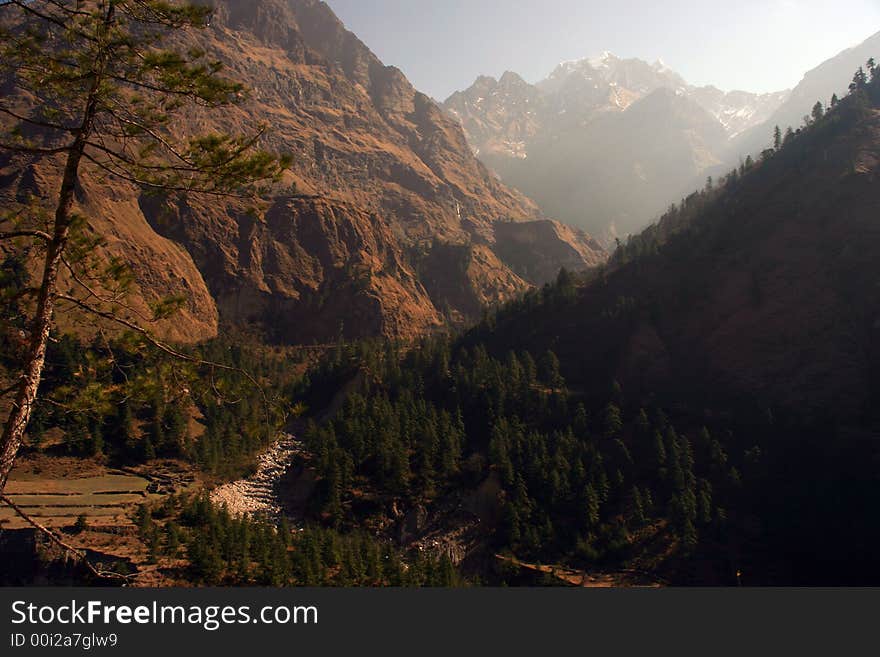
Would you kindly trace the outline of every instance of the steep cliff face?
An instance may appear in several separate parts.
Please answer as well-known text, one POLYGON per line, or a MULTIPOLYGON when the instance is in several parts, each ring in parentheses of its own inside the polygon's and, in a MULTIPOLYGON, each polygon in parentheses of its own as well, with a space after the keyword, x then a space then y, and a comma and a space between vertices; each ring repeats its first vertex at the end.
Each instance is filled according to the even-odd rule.
POLYGON ((129 260, 145 240, 169 253, 135 256, 137 281, 144 294, 165 275, 208 296, 193 305, 192 313, 206 313, 204 325, 190 337, 201 340, 220 322, 250 325, 274 341, 330 341, 342 333, 350 338, 378 335, 407 339, 434 329, 447 320, 473 317, 483 304, 503 301, 553 276, 562 265, 581 270, 602 260, 605 254, 583 234, 562 231, 582 260, 544 264, 539 277, 521 277, 503 259, 496 245, 495 223, 545 221, 537 207, 521 194, 504 186, 473 156, 460 125, 429 98, 415 90, 398 69, 386 66, 344 27, 325 3, 312 0, 220 0, 209 28, 174 38, 182 48, 196 44, 225 65, 225 75, 242 82, 251 90, 244 104, 221 113, 193 110, 174 128, 181 136, 213 130, 247 131, 262 123, 268 127, 265 148, 292 155, 294 162, 279 197, 254 209, 234 202, 192 198, 184 202, 137 195, 128 187, 107 180, 109 192, 86 189, 82 205, 95 231, 126 235, 111 251, 129 260), (454 249, 466 262, 435 256, 434 249, 454 249), (108 207, 106 197, 119 197, 119 204, 108 207), (173 256, 177 265, 169 268, 164 261, 173 256))
MULTIPOLYGON (((86 238, 90 240, 100 239, 93 262, 101 266, 117 257, 125 262, 133 278, 131 288, 125 298, 126 309, 119 311, 122 316, 139 321, 152 316, 151 305, 170 297, 179 297, 185 301, 173 318, 149 323, 151 329, 176 342, 189 343, 201 341, 215 336, 218 329, 218 313, 216 304, 199 269, 186 249, 179 244, 156 233, 146 220, 137 201, 137 192, 129 186, 96 181, 87 177, 77 195, 76 212, 87 218, 86 238)), ((51 164, 33 166, 16 159, 0 158, 0 207, 12 209, 18 204, 30 203, 32 198, 51 199, 57 192, 60 170, 51 164)), ((94 316, 81 316, 58 313, 61 329, 88 335, 100 324, 94 316)), ((8 241, 0 245, 0 258, 15 251, 20 245, 8 241)), ((108 290, 101 287, 101 279, 86 281, 95 292, 109 297, 108 290)), ((69 271, 63 268, 60 275, 64 286, 79 287, 71 278, 69 271)), ((39 274, 40 260, 27 258, 30 272, 35 279, 39 274)))
POLYGON ((473 317, 483 304, 501 302, 554 276, 562 265, 579 270, 600 263, 605 253, 585 235, 559 228, 581 259, 545 263, 538 277, 521 277, 522 267, 514 272, 497 247, 495 225, 500 221, 526 222, 544 220, 534 203, 503 185, 472 155, 461 127, 429 98, 415 90, 399 70, 382 64, 356 36, 346 30, 324 2, 293 0, 254 4, 230 0, 221 3, 206 44, 255 90, 250 114, 271 118, 273 147, 294 154, 292 174, 300 196, 274 205, 260 226, 227 211, 214 220, 226 225, 219 233, 234 236, 236 244, 209 244, 218 231, 201 228, 208 209, 183 215, 181 240, 195 254, 209 245, 212 274, 207 276, 224 317, 256 321, 270 312, 269 333, 282 340, 323 340, 337 335, 341 325, 347 338, 378 334, 404 338, 427 331, 447 320, 473 317), (222 276, 213 273, 224 252, 240 254, 225 263, 222 276), (432 252, 456 252, 451 260, 432 252), (260 254, 242 259, 241 252, 260 254))
POLYGON ((306 0, 273 1, 256 5, 232 0, 220 3, 208 44, 216 48, 231 69, 254 89, 255 107, 272 120, 273 140, 295 154, 294 172, 303 182, 303 192, 346 197, 372 209, 383 209, 409 236, 418 237, 440 230, 448 236, 464 236, 459 213, 488 225, 503 217, 521 220, 540 216, 532 202, 499 184, 469 152, 462 130, 426 96, 416 91, 398 69, 384 66, 353 34, 347 32, 325 3, 306 0))
POLYGON ((560 264, 570 270, 577 270, 581 268, 581 263, 586 262, 592 266, 598 266, 602 261, 600 256, 601 248, 597 243, 580 230, 551 221, 537 221, 522 223, 500 223, 495 225, 496 244, 498 253, 519 275, 530 280, 549 280, 559 272, 560 264))
POLYGON ((152 217, 155 230, 185 244, 213 294, 221 315, 228 321, 262 327, 265 337, 273 341, 308 343, 336 338, 341 330, 349 339, 381 335, 403 338, 427 332, 441 325, 443 320, 389 227, 380 217, 349 202, 317 197, 293 197, 275 202, 264 214, 256 215, 242 208, 212 207, 208 204, 164 205, 146 197, 140 200, 145 215, 152 217))

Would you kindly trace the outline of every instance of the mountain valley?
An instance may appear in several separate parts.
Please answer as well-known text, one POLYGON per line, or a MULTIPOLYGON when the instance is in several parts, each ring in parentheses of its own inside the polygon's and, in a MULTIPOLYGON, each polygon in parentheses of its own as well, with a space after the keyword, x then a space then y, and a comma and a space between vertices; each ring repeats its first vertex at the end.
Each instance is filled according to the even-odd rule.
POLYGON ((880 34, 811 71, 794 90, 764 95, 692 86, 665 65, 611 55, 564 62, 536 85, 512 72, 480 79, 441 104, 415 89, 401 70, 383 62, 320 0, 218 0, 215 9, 171 3, 35 2, 0 6, 0 50, 0 80, 0 407, 5 419, 0 454, 0 585, 451 587, 505 586, 861 586, 878 584, 880 424, 880 222, 880 34), (186 186, 194 168, 218 186, 186 186), (162 98, 145 112, 147 90, 162 98), (71 19, 48 21, 35 8, 71 19))

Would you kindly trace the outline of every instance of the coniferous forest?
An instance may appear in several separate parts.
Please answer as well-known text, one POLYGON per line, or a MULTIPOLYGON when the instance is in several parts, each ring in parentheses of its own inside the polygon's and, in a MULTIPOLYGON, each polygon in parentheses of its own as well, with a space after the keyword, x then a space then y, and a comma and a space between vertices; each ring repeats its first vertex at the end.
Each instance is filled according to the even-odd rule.
MULTIPOLYGON (((772 125, 766 149, 719 168, 640 232, 601 242, 556 221, 478 162, 464 131, 464 108, 453 117, 355 42, 329 54, 301 35, 283 42, 290 72, 247 55, 231 70, 266 77, 254 95, 225 75, 221 47, 240 29, 279 50, 276 33, 221 4, 215 25, 209 8, 171 3, 99 3, 91 14, 51 1, 45 15, 23 2, 16 21, 0 16, 1 54, 19 58, 16 72, 1 68, 0 119, 0 405, 5 419, 0 452, 0 549, 17 557, 0 568, 0 583, 29 584, 45 571, 59 582, 187 586, 475 587, 480 586, 858 586, 879 584, 880 480, 880 302, 879 271, 880 70, 872 58, 855 72, 847 94, 818 100, 799 126, 772 125), (279 102, 285 97, 279 132, 248 122, 259 103, 279 102), (92 80, 77 128, 59 105, 80 99, 82 80, 92 80), (199 45, 177 52, 183 29, 210 30, 199 45), (189 137, 180 117, 218 132, 189 137), (42 94, 50 96, 44 108, 23 114, 42 94), (55 59, 39 54, 47 42, 59 50, 55 59)), ((292 0, 286 6, 293 36, 323 4, 292 0)), ((584 66, 595 76, 614 63, 607 55, 584 66)), ((691 103, 684 89, 657 102, 691 103)), ((505 148, 517 151, 531 144, 507 139, 505 148)))

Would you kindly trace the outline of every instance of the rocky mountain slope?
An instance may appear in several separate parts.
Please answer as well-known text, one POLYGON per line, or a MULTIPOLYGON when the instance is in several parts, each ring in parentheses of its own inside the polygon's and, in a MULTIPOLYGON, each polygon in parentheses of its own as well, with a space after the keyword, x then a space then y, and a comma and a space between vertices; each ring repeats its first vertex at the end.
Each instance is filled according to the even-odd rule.
MULTIPOLYGON (((506 263, 497 245, 497 223, 546 221, 534 203, 500 183, 472 154, 459 125, 426 96, 414 89, 398 69, 384 66, 356 36, 346 30, 326 4, 314 0, 220 1, 210 28, 189 37, 226 66, 226 73, 252 89, 248 102, 222 115, 193 112, 188 122, 176 127, 182 133, 219 129, 244 130, 262 121, 271 128, 265 147, 294 157, 288 182, 296 189, 256 214, 239 205, 194 198, 185 203, 169 203, 112 181, 87 181, 79 202, 96 233, 116 235, 107 252, 133 262, 140 297, 155 298, 170 289, 188 293, 187 322, 177 322, 177 338, 198 340, 215 333, 218 322, 258 326, 271 341, 306 342, 377 335, 406 339, 478 312, 483 304, 501 302, 555 275, 562 263, 579 270, 602 262, 606 254, 583 233, 560 228, 537 232, 534 249, 541 267, 523 266, 530 254, 518 252, 516 262, 506 263), (548 261, 548 253, 566 252, 560 262, 548 261), (439 256, 445 249, 457 252, 457 259, 439 256)), ((2 192, 7 200, 52 192, 52 167, 27 168, 18 160, 5 162, 2 192)))
POLYGON ((598 57, 562 63, 544 80, 532 86, 514 73, 505 73, 500 80, 481 76, 470 89, 454 94, 444 103, 448 111, 460 120, 476 153, 506 181, 535 199, 544 211, 607 239, 639 230, 664 206, 694 186, 694 182, 721 162, 730 139, 765 120, 787 98, 787 92, 760 95, 739 91, 725 93, 713 87, 693 87, 660 62, 652 64, 636 59, 621 59, 607 52, 598 57), (635 131, 642 138, 632 139, 635 131))
MULTIPOLYGON (((157 233, 139 204, 138 191, 129 185, 96 180, 87 176, 77 197, 78 212, 89 220, 86 231, 90 238, 100 237, 102 242, 95 250, 99 263, 107 263, 116 257, 125 262, 134 281, 125 300, 132 312, 142 317, 152 316, 150 305, 164 298, 179 296, 187 300, 172 319, 163 319, 151 327, 166 338, 179 342, 194 342, 211 338, 217 334, 219 323, 217 304, 191 254, 179 244, 157 233)), ((31 198, 52 199, 56 194, 61 172, 57 163, 42 162, 38 166, 0 152, 0 207, 11 210, 20 204, 29 204, 31 198)), ((94 329, 93 318, 61 313, 56 318, 61 330, 90 334, 94 329)), ((6 240, 0 247, 0 259, 16 251, 19 246, 6 240)), ((33 276, 38 275, 39 259, 26 259, 33 276)), ((72 282, 65 269, 60 277, 66 286, 72 282)), ((99 281, 92 281, 94 289, 100 288, 99 281)))

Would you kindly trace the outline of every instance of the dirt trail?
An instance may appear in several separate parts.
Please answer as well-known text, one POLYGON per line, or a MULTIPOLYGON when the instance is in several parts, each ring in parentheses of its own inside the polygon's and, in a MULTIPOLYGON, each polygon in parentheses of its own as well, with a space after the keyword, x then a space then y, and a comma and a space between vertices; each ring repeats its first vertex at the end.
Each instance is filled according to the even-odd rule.
POLYGON ((210 497, 212 502, 219 506, 225 505, 234 516, 246 515, 265 518, 275 521, 280 518, 282 509, 278 491, 279 482, 290 464, 293 456, 303 452, 303 446, 292 434, 282 433, 273 445, 258 458, 258 470, 250 477, 223 485, 212 491, 210 497))
POLYGON ((513 557, 497 554, 496 559, 522 569, 550 576, 565 584, 577 587, 588 588, 660 588, 663 584, 650 576, 650 575, 633 570, 623 570, 612 572, 598 572, 592 573, 556 565, 547 565, 527 563, 513 557))

